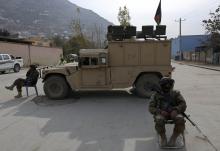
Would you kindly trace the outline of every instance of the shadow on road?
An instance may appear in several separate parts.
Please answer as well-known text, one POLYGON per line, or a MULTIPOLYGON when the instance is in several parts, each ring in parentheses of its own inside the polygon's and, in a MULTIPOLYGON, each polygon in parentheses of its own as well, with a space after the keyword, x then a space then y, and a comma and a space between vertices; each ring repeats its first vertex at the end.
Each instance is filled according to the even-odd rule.
POLYGON ((116 90, 118 91, 92 91, 94 92, 89 91, 73 92, 70 94, 68 98, 61 100, 54 100, 48 99, 45 95, 39 96, 34 97, 31 101, 32 101, 36 104, 42 106, 57 106, 70 104, 74 103, 78 101, 83 101, 89 99, 90 101, 97 102, 97 101, 102 102, 104 98, 109 98, 114 99, 111 101, 114 101, 115 98, 117 100, 121 98, 123 99, 127 97, 131 98, 134 97, 134 98, 138 96, 135 96, 126 92, 127 91, 120 91, 116 90))
POLYGON ((0 105, 0 111, 2 109, 6 109, 11 107, 15 107, 22 103, 22 102, 26 100, 26 98, 21 98, 17 99, 13 99, 5 102, 1 102, 0 105))
POLYGON ((38 96, 34 97, 31 101, 35 103, 36 105, 43 106, 59 106, 64 105, 71 104, 77 101, 78 100, 73 99, 57 100, 51 100, 46 97, 47 96, 41 95, 43 96, 38 96))
POLYGON ((12 69, 11 71, 1 72, 0 71, 0 75, 4 75, 13 74, 14 73, 15 74, 19 72, 14 72, 12 69))
MULTIPOLYGON (((60 133, 67 134, 68 139, 78 143, 77 151, 95 151, 99 150, 112 151, 144 151, 149 150, 158 151, 160 150, 156 143, 154 125, 152 115, 149 114, 148 109, 148 100, 139 98, 135 96, 131 95, 124 91, 101 91, 97 92, 80 92, 74 93, 74 95, 64 100, 50 100, 43 96, 39 96, 22 102, 13 113, 13 116, 26 117, 40 120, 46 120, 46 122, 38 123, 38 127, 41 138, 52 137, 62 137, 59 139, 64 139, 63 135, 59 136, 60 133)), ((19 100, 14 103, 6 103, 1 107, 7 107, 19 105, 19 100)), ((57 145, 55 141, 53 145, 57 145)))
POLYGON ((137 97, 133 95, 128 93, 127 91, 119 90, 114 90, 112 91, 88 91, 72 92, 71 95, 73 97, 80 97, 84 98, 88 97, 103 98, 103 97, 106 98, 106 97, 117 98, 124 97, 122 98, 127 97, 137 97))

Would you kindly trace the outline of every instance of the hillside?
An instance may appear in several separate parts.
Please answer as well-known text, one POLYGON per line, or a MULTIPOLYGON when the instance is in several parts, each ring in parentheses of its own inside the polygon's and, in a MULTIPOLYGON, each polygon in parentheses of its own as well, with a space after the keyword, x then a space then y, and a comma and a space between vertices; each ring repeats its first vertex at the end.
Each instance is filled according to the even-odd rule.
POLYGON ((106 33, 107 27, 111 23, 97 14, 90 10, 79 7, 75 4, 71 3, 67 0, 1 0, 0 11, 0 28, 4 28, 12 32, 18 32, 24 36, 39 35, 52 36, 55 34, 64 35, 66 36, 71 35, 70 25, 72 20, 80 19, 80 22, 83 29, 83 32, 90 36, 94 35, 99 32, 103 40, 106 33))

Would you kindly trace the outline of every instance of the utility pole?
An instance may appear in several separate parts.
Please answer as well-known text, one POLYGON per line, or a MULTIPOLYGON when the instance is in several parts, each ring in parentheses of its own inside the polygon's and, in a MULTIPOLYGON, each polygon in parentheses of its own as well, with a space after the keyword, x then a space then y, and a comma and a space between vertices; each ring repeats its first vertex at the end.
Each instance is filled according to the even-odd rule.
POLYGON ((174 20, 177 22, 179 22, 179 46, 180 58, 181 62, 183 60, 182 55, 182 21, 185 21, 187 19, 183 19, 179 18, 179 20, 174 20))

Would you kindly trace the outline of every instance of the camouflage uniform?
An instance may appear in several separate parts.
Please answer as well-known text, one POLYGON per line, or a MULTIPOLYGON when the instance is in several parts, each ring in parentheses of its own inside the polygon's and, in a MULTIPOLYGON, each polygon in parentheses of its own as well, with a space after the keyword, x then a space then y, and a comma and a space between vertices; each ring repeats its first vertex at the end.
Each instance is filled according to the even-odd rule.
POLYGON ((171 91, 167 94, 162 93, 164 92, 158 93, 158 92, 152 95, 150 101, 149 106, 149 110, 154 116, 155 124, 155 128, 158 134, 162 136, 165 136, 165 131, 166 133, 165 126, 165 121, 171 119, 169 120, 173 120, 175 125, 173 134, 175 138, 176 137, 180 134, 184 132, 185 126, 185 121, 183 116, 181 113, 185 112, 187 105, 186 107, 186 103, 183 97, 180 93, 179 91, 173 90, 169 90, 171 91), (169 115, 168 117, 164 117, 164 116, 160 114, 162 110, 167 112, 170 113, 174 110, 176 110, 178 114, 177 115, 174 119, 169 115))

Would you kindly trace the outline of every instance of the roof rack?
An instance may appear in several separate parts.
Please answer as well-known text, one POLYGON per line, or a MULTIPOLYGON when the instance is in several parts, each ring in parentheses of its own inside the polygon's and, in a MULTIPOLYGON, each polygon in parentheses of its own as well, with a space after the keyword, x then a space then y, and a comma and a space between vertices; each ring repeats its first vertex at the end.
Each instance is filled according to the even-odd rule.
POLYGON ((110 25, 109 27, 108 25, 108 30, 107 37, 108 41, 122 41, 127 39, 131 39, 131 38, 136 36, 137 39, 142 38, 146 40, 149 39, 155 39, 160 40, 164 39, 165 40, 167 39, 166 32, 166 25, 157 25, 155 31, 153 25, 146 25, 142 26, 142 31, 136 31, 136 27, 134 26, 128 26, 124 28, 123 26, 116 26, 110 25))

